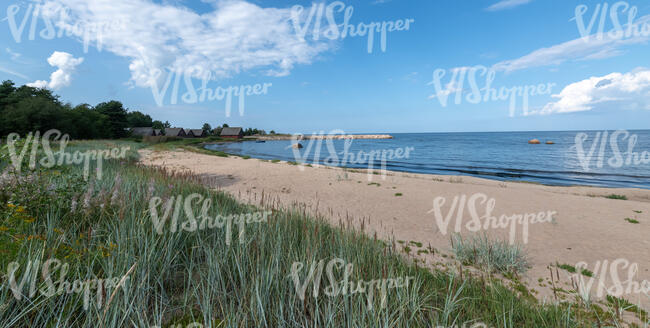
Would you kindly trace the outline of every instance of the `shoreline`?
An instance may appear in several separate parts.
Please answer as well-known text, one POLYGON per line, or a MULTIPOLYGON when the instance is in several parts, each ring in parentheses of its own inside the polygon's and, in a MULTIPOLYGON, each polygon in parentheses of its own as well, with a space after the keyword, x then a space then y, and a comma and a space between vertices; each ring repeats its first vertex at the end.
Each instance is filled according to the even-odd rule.
MULTIPOLYGON (((450 249, 450 239, 457 226, 463 227, 473 220, 468 208, 461 212, 452 208, 456 198, 463 195, 468 198, 478 194, 494 200, 495 205, 490 215, 496 217, 530 213, 555 212, 552 223, 547 222, 503 228, 479 231, 500 240, 510 240, 514 228, 514 239, 519 243, 525 240, 524 246, 530 262, 530 267, 521 280, 529 289, 535 289, 537 299, 549 301, 555 299, 549 278, 549 265, 587 263, 592 271, 598 261, 622 258, 639 265, 637 281, 650 280, 650 261, 646 251, 650 246, 650 190, 632 188, 571 187, 509 182, 464 176, 446 176, 389 171, 385 177, 357 170, 317 165, 301 167, 288 163, 236 157, 220 157, 188 151, 154 151, 146 149, 140 151, 142 164, 163 167, 174 171, 189 172, 203 176, 211 188, 226 192, 243 202, 263 206, 268 205, 288 207, 295 206, 315 216, 323 216, 332 225, 342 224, 350 225, 380 239, 396 242, 402 241, 400 248, 408 245, 407 257, 428 267, 454 269, 453 253, 450 249), (436 199, 441 197, 446 200, 441 210, 443 218, 437 218, 432 209, 436 199), (438 223, 445 217, 451 221, 445 234, 438 223), (607 198, 614 193, 626 196, 627 200, 607 198), (630 224, 625 218, 637 219, 641 224, 630 224), (421 253, 429 247, 434 250, 434 255, 421 253), (641 241, 632 244, 630 240, 641 241)), ((561 270, 554 285, 570 291, 572 284, 569 272, 561 270)), ((650 308, 649 300, 630 295, 624 297, 634 304, 641 302, 644 307, 650 308)), ((478 201, 476 205, 480 214, 484 214, 487 203, 478 201)), ((461 228, 460 236, 470 236, 473 232, 461 228)))
MULTIPOLYGON (((464 177, 480 179, 491 181, 502 182, 529 184, 539 185, 551 187, 575 187, 596 188, 619 189, 628 189, 645 190, 650 191, 650 187, 646 188, 636 187, 607 186, 592 184, 571 184, 549 183, 538 181, 529 180, 521 179, 523 180, 507 179, 508 178, 501 179, 491 178, 488 174, 480 175, 474 175, 458 173, 459 174, 450 174, 428 173, 415 172, 404 170, 386 169, 387 172, 436 176, 437 177, 464 177)), ((312 166, 320 166, 328 168, 337 168, 345 170, 367 171, 370 170, 364 167, 342 166, 330 166, 322 164, 312 163, 307 162, 303 164, 285 159, 273 158, 264 158, 234 153, 230 153, 219 150, 205 148, 205 146, 212 145, 217 145, 223 142, 210 142, 201 144, 201 149, 211 151, 217 151, 232 156, 243 158, 251 158, 263 161, 279 161, 293 165, 312 166)), ((376 169, 373 169, 374 172, 380 172, 381 165, 379 161, 376 169)), ((254 139, 244 140, 247 141, 253 141, 254 139)), ((277 139, 281 141, 286 139, 277 139)))
POLYGON ((395 138, 391 135, 385 134, 347 134, 343 135, 301 135, 297 138, 293 135, 261 136, 247 136, 242 139, 257 140, 269 141, 282 140, 292 140, 295 138, 298 140, 318 140, 333 139, 337 140, 342 139, 391 139, 395 138))

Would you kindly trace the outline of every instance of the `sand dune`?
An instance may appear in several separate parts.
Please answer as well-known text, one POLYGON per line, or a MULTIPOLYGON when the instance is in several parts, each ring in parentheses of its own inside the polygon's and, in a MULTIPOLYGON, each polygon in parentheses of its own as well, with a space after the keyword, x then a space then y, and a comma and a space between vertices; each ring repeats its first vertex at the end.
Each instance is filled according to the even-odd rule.
MULTIPOLYGON (((601 274, 593 267, 606 260, 610 263, 618 259, 638 264, 638 272, 633 279, 639 283, 650 280, 650 191, 637 189, 617 189, 582 187, 556 187, 533 184, 495 181, 469 177, 455 177, 391 172, 383 180, 381 176, 347 171, 337 168, 307 167, 235 157, 224 158, 185 151, 161 152, 141 150, 143 164, 161 166, 174 170, 189 171, 211 177, 215 187, 230 193, 241 200, 259 204, 261 198, 284 205, 303 204, 309 212, 322 214, 334 223, 351 218, 358 227, 363 220, 367 233, 376 233, 382 238, 413 242, 411 256, 421 259, 432 266, 450 263, 450 235, 456 228, 457 213, 451 213, 446 233, 439 221, 446 218, 455 198, 460 201, 464 195, 477 201, 478 215, 484 215, 489 202, 480 203, 482 197, 493 199, 491 215, 497 218, 520 214, 529 219, 536 215, 537 222, 529 222, 526 248, 531 266, 523 280, 529 288, 537 291, 540 299, 554 300, 553 286, 567 290, 572 289, 569 273, 563 270, 552 269, 561 276, 550 281, 549 265, 557 263, 574 265, 584 261, 597 277, 592 291, 596 291, 601 274), (437 254, 417 254, 418 250, 425 249, 429 245, 435 249, 437 254), (439 208, 438 220, 434 209, 435 198, 446 200, 439 208), (629 200, 608 199, 604 197, 611 194, 625 195, 629 200), (627 222, 626 217, 640 222, 636 224, 627 222), (554 219, 548 220, 549 212, 554 219)), ((640 303, 647 309, 650 297, 639 293, 621 295, 633 303, 640 303)), ((506 228, 489 229, 485 232, 496 238, 509 239, 511 234, 510 225, 506 228)), ((473 233, 465 227, 472 219, 471 211, 465 205, 460 233, 466 235, 473 233)), ((514 224, 514 235, 517 243, 525 242, 523 224, 514 224)), ((619 267, 620 280, 627 280, 627 268, 619 267)), ((604 286, 610 288, 615 282, 608 274, 604 286)))

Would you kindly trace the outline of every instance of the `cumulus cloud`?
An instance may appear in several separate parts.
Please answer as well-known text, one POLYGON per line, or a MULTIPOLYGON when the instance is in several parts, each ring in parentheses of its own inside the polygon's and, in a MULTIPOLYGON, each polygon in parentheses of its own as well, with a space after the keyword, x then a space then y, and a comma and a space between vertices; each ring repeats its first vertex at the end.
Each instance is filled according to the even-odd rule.
MULTIPOLYGON (((537 67, 541 67, 553 65, 558 65, 571 60, 588 60, 608 58, 620 55, 625 52, 621 48, 632 45, 645 43, 650 40, 650 33, 641 33, 635 34, 625 37, 611 33, 603 33, 599 35, 593 35, 583 38, 579 38, 549 47, 539 49, 519 58, 503 61, 498 63, 493 66, 494 70, 508 72, 537 67)), ((635 21, 633 26, 640 27, 650 24, 650 15, 646 15, 635 21)))
POLYGON ((167 72, 189 73, 194 77, 204 77, 205 72, 210 72, 212 79, 227 78, 248 70, 258 70, 264 74, 279 76, 287 75, 298 64, 310 64, 319 53, 328 49, 330 44, 322 40, 318 41, 308 40, 297 37, 291 22, 291 8, 265 8, 240 0, 218 0, 211 3, 214 9, 205 13, 197 13, 185 7, 156 3, 146 0, 44 0, 46 9, 43 13, 56 22, 57 27, 71 31, 78 40, 88 42, 119 56, 128 58, 132 84, 141 87, 150 87, 158 84, 167 72), (66 16, 61 20, 60 8, 65 8, 66 16))
POLYGON ((486 10, 491 11, 497 11, 509 9, 523 5, 531 2, 533 0, 503 0, 499 2, 492 5, 487 8, 486 9, 486 10))
POLYGON ((70 85, 72 80, 72 75, 76 70, 77 66, 83 62, 84 58, 75 58, 70 53, 55 51, 47 60, 51 66, 58 68, 56 71, 51 74, 50 81, 39 80, 26 85, 38 88, 46 88, 56 90, 70 85))
POLYGON ((574 83, 567 85, 559 94, 551 96, 558 101, 548 103, 537 114, 565 113, 603 109, 621 109, 626 110, 643 109, 650 110, 650 69, 638 69, 625 74, 616 72, 600 77, 593 77, 574 83))

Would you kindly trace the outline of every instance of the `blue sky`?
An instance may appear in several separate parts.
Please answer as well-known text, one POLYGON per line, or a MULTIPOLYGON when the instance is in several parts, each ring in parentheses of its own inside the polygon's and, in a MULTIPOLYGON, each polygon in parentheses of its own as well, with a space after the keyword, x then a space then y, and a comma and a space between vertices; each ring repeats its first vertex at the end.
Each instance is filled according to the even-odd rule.
POLYGON ((0 79, 52 89, 66 102, 95 104, 115 98, 130 108, 182 127, 199 127, 204 123, 261 128, 291 133, 341 129, 349 133, 556 130, 646 129, 650 120, 650 1, 609 2, 602 23, 604 34, 598 34, 603 2, 546 0, 482 0, 478 1, 438 0, 381 0, 336 2, 228 0, 207 1, 89 0, 44 0, 39 2, 15 1, 8 4, 0 25, 0 79), (373 52, 367 53, 368 36, 326 37, 323 33, 331 26, 326 15, 318 16, 318 6, 344 10, 333 15, 336 24, 343 24, 345 10, 351 10, 350 25, 412 20, 407 30, 387 32, 385 53, 380 48, 379 33, 375 33, 373 52), (242 116, 235 96, 227 118, 225 100, 184 102, 180 96, 188 92, 184 78, 189 77, 197 90, 202 84, 200 71, 210 73, 207 88, 270 84, 265 94, 246 96, 242 116), (488 72, 494 72, 492 86, 495 90, 551 84, 550 90, 529 97, 528 115, 524 115, 523 96, 514 96, 514 107, 507 100, 483 98, 488 72), (171 104, 173 82, 160 103, 154 96, 168 78, 172 81, 179 75, 178 103, 171 104), (632 23, 641 33, 631 35, 607 33, 628 29, 628 16, 636 13, 632 23), (476 72, 476 83, 451 81, 454 71, 466 77, 476 72), (295 28, 305 26, 311 8, 315 12, 303 38, 295 28), (38 7, 40 12, 35 20, 28 15, 22 33, 19 29, 28 11, 38 7), (53 31, 69 28, 61 37, 48 35, 46 22, 51 22, 53 31), (482 98, 474 103, 467 101, 474 87, 482 98), (437 89, 433 79, 435 71, 444 72, 437 89), (578 28, 594 20, 592 31, 578 28), (30 38, 31 23, 35 21, 35 36, 30 38), (582 23, 575 15, 583 8, 582 23), (612 11, 620 22, 620 29, 612 18, 612 11), (449 98, 445 106, 440 100, 447 94, 449 98), (304 7, 300 15, 294 5, 304 7), (90 46, 85 52, 84 38, 90 46))

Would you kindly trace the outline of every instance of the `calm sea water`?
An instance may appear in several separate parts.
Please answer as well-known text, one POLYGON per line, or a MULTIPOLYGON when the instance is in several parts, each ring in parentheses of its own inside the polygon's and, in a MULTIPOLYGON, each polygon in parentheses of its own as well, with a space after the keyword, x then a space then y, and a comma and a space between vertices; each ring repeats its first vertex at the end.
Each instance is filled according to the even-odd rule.
MULTIPOLYGON (((386 169, 407 172, 452 175, 465 175, 499 180, 536 182, 551 185, 583 185, 613 187, 633 187, 650 189, 650 130, 629 131, 627 139, 623 133, 612 141, 612 135, 615 131, 584 131, 588 138, 582 143, 576 143, 576 135, 581 132, 505 132, 483 133, 432 133, 392 134, 395 139, 375 140, 353 140, 347 152, 356 154, 360 151, 366 152, 412 147, 409 157, 400 159, 395 158, 386 160, 386 169), (543 144, 530 146, 527 140, 538 138, 543 144), (637 139, 632 151, 628 153, 630 139, 637 139), (554 141, 554 145, 545 145, 545 141, 554 141), (632 161, 625 163, 630 154, 632 161), (581 157, 580 144, 584 150, 581 157), (602 142, 605 132, 607 138, 602 142), (635 155, 639 160, 635 163, 635 155)), ((289 140, 260 143, 248 141, 207 145, 206 148, 264 159, 277 159, 297 162, 289 140)), ((344 152, 344 140, 331 140, 329 149, 326 141, 304 140, 302 149, 297 150, 306 163, 328 164, 324 160, 334 152, 340 160, 344 152), (316 157, 316 149, 320 141, 320 154, 316 157)), ((345 167, 368 168, 367 160, 356 164, 347 163, 345 167)), ((375 160, 374 168, 379 169, 379 163, 375 160)))

